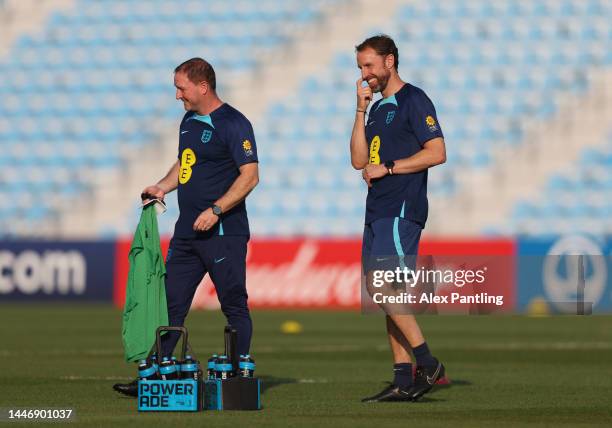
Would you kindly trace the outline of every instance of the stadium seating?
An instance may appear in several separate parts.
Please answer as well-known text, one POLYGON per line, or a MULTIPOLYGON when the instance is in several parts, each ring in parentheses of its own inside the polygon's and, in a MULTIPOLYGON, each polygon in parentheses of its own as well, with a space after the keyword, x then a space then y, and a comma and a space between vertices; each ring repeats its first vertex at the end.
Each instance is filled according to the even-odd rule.
MULTIPOLYGON (((17 203, 0 208, 0 236, 18 233, 43 220, 56 218, 61 205, 91 190, 91 174, 129 166, 130 154, 159 138, 159 130, 174 126, 182 110, 173 101, 170 70, 195 51, 209 58, 221 72, 239 77, 256 69, 260 53, 286 49, 299 28, 317 23, 327 2, 290 0, 234 1, 231 8, 222 0, 177 2, 157 0, 150 2, 107 0, 92 2, 79 0, 73 12, 53 15, 39 34, 19 39, 0 68, 0 197, 17 203), (56 198, 40 197, 44 192, 56 198)), ((526 122, 554 117, 559 94, 583 93, 588 87, 588 69, 611 65, 612 3, 604 0, 447 0, 443 2, 406 1, 384 28, 366 29, 362 37, 384 30, 395 38, 400 47, 400 72, 405 79, 423 88, 434 101, 447 142, 448 164, 430 173, 429 192, 435 195, 452 195, 458 191, 457 175, 463 170, 489 168, 494 150, 521 143, 526 122)), ((365 189, 359 174, 349 168, 348 147, 354 108, 354 83, 359 74, 350 47, 334 55, 327 67, 302 81, 297 92, 270 106, 256 129, 262 172, 260 185, 250 198, 248 208, 255 235, 354 235, 360 233, 365 189), (297 94, 313 94, 305 100, 297 94)), ((582 209, 574 192, 596 195, 610 180, 602 172, 594 182, 590 170, 606 170, 603 166, 582 161, 581 178, 553 177, 541 203, 520 201, 506 232, 539 233, 534 223, 542 212, 584 220, 595 230, 603 229, 609 205, 582 209), (556 210, 555 186, 567 202, 567 210, 556 210)), ((104 236, 127 232, 137 219, 137 209, 125 225, 103 225, 99 233, 104 236)), ((161 230, 170 233, 177 211, 175 199, 169 198, 170 212, 162 218, 161 230)), ((545 231, 560 232, 568 228, 566 222, 550 221, 545 231)), ((584 159, 600 160, 587 151, 584 159)))
MULTIPOLYGON (((429 176, 429 193, 436 195, 452 195, 457 189, 456 176, 467 169, 482 169, 490 166, 493 152, 499 148, 520 144, 527 120, 547 120, 556 113, 558 94, 581 94, 588 86, 587 69, 612 64, 610 45, 612 10, 610 2, 595 0, 552 0, 493 2, 486 0, 449 0, 442 2, 412 2, 402 7, 384 31, 395 38, 400 50, 400 73, 407 80, 425 90, 434 101, 447 142, 447 164, 442 168, 432 170, 429 176)), ((350 164, 348 148, 355 104, 354 86, 359 74, 353 53, 348 49, 337 54, 327 69, 305 79, 296 94, 270 107, 266 118, 258 129, 258 140, 268 143, 262 151, 262 167, 267 171, 254 198, 259 202, 250 208, 256 219, 257 231, 265 234, 288 233, 277 228, 277 224, 286 222, 295 226, 290 232, 300 234, 307 221, 319 220, 316 234, 359 234, 364 208, 362 203, 350 203, 338 195, 350 194, 354 200, 363 200, 364 187, 358 175, 346 171, 350 164), (263 201, 272 200, 281 189, 296 199, 298 206, 282 204, 273 210, 263 201), (327 220, 329 215, 343 218, 344 222, 336 224, 327 220), (302 93, 315 94, 304 100, 302 93)), ((363 34, 363 38, 382 30, 374 28, 363 34)))
POLYGON ((585 233, 598 236, 612 231, 612 132, 606 144, 599 149, 584 149, 577 163, 577 167, 568 172, 556 174, 550 177, 546 186, 541 191, 537 201, 522 201, 517 204, 513 212, 511 226, 514 231, 523 234, 553 235, 561 233, 585 233))
POLYGON ((20 196, 18 205, 0 210, 0 235, 18 234, 36 230, 41 220, 53 218, 62 203, 90 190, 92 183, 87 177, 106 170, 121 168, 134 150, 157 139, 156 129, 172 126, 183 111, 174 101, 174 90, 171 84, 172 69, 179 63, 197 53, 205 56, 219 69, 237 77, 254 69, 258 55, 282 47, 299 28, 320 19, 325 1, 271 0, 232 2, 232 8, 223 0, 195 1, 80 0, 76 4, 73 12, 52 15, 43 29, 35 35, 22 37, 12 48, 7 58, 0 62, 0 194, 5 202, 20 196), (153 117, 157 127, 150 126, 153 117))

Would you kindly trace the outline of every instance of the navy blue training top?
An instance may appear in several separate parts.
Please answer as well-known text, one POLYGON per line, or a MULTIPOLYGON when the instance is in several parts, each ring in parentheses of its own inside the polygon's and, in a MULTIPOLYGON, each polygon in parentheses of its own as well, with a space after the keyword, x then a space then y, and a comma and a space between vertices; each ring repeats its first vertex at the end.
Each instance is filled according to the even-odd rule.
POLYGON ((180 125, 179 146, 178 158, 180 163, 178 192, 179 216, 175 226, 175 237, 184 238, 203 237, 217 235, 249 235, 249 229, 246 206, 244 201, 227 212, 223 213, 215 226, 207 232, 195 232, 192 227, 196 219, 203 211, 212 206, 230 187, 239 175, 239 166, 258 161, 256 146, 252 125, 244 115, 228 104, 223 104, 208 115, 199 115, 192 111, 186 113, 180 125))
MULTIPOLYGON (((434 138, 443 136, 433 104, 423 90, 410 84, 405 84, 398 92, 373 104, 370 110, 365 132, 369 147, 369 164, 382 164, 390 160, 394 161, 412 156, 423 148, 424 143, 434 138)), ((387 175, 379 179, 373 180, 367 194, 365 224, 369 224, 377 219, 397 217, 409 219, 424 227, 428 213, 427 188, 427 169, 416 173, 387 175)))

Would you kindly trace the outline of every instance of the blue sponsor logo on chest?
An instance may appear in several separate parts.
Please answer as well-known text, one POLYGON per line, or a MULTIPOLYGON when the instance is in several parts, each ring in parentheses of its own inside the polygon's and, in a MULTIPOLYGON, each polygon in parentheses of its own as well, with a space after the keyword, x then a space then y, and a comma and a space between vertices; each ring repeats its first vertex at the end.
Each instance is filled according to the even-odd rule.
POLYGON ((386 124, 390 124, 393 120, 395 116, 396 111, 391 111, 387 113, 386 120, 386 124))
POLYGON ((208 143, 211 139, 212 135, 212 131, 210 130, 204 130, 201 137, 201 141, 204 143, 208 143))

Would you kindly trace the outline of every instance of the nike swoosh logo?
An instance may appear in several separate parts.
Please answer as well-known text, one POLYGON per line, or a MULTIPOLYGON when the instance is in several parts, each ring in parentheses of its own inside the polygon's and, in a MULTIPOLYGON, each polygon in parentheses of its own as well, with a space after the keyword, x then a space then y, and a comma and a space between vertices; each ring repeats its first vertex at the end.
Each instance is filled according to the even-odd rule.
POLYGON ((379 262, 391 259, 389 258, 376 258, 376 261, 379 262))
POLYGON ((181 131, 181 135, 186 133, 190 131, 181 131))
POLYGON ((375 123, 375 121, 372 121, 368 123, 367 126, 369 126, 375 123))
POLYGON ((222 257, 224 258, 216 259, 214 261, 215 264, 220 262, 224 260, 225 258, 226 260, 226 257, 222 257))
POLYGON ((438 376, 441 369, 441 364, 438 364, 437 368, 432 377, 427 376, 426 379, 428 384, 433 385, 438 376))

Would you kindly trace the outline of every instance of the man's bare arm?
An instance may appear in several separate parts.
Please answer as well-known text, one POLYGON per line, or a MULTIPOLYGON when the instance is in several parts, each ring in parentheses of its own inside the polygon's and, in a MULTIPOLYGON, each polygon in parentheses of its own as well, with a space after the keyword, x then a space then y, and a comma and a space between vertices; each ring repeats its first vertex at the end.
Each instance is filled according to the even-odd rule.
POLYGON ((259 182, 258 169, 258 163, 254 162, 243 165, 239 168, 240 174, 224 195, 214 203, 221 208, 224 213, 228 211, 243 201, 259 182))
POLYGON ((367 165, 369 156, 368 153, 368 146, 365 133, 365 113, 360 112, 356 112, 356 114, 353 128, 350 143, 351 161, 352 167, 358 170, 362 169, 367 165))
MULTIPOLYGON (((418 172, 443 163, 446 161, 446 153, 444 139, 439 137, 427 141, 423 146, 423 149, 408 158, 399 159, 394 161, 393 174, 408 174, 418 172)), ((371 186, 371 180, 380 178, 389 174, 388 170, 383 164, 367 164, 363 170, 362 175, 368 186, 371 186)))
POLYGON ((366 110, 373 96, 372 90, 362 79, 358 79, 356 83, 356 87, 357 103, 355 119, 350 142, 351 162, 352 166, 357 170, 361 170, 367 165, 369 160, 368 145, 365 132, 366 110))
MULTIPOLYGON (((168 172, 157 184, 146 187, 142 192, 142 193, 151 195, 159 199, 163 199, 166 194, 171 192, 177 188, 179 182, 178 178, 180 166, 178 159, 173 165, 168 172)), ((144 202, 148 202, 148 199, 145 199, 144 202)))
MULTIPOLYGON (((247 196, 259 182, 258 169, 258 164, 254 162, 239 166, 240 174, 222 197, 217 200, 214 204, 220 207, 223 212, 227 212, 244 200, 247 196)), ((193 225, 193 230, 198 231, 206 231, 212 228, 219 220, 219 216, 214 214, 212 208, 208 208, 201 213, 195 221, 193 225)))
POLYGON ((439 137, 430 140, 425 143, 422 150, 407 158, 396 160, 393 170, 393 174, 407 174, 421 171, 443 163, 446 161, 446 153, 444 139, 439 137))

